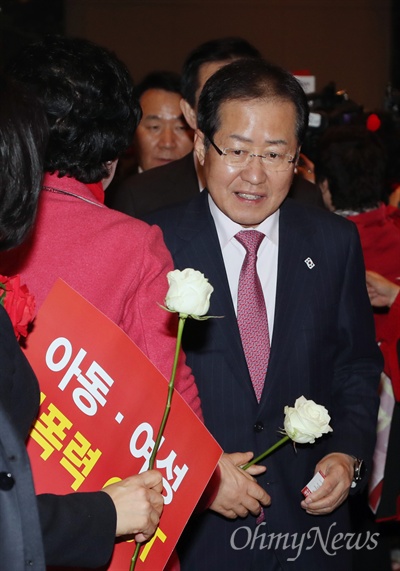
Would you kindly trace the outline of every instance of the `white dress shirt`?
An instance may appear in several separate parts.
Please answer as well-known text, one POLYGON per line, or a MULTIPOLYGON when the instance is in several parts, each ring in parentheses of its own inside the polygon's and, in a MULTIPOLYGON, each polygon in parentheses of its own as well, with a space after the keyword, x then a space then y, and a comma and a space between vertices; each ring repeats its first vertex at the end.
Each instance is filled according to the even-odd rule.
MULTIPOLYGON (((255 228, 248 228, 258 230, 266 235, 258 250, 257 269, 263 292, 267 311, 270 340, 272 342, 276 295, 279 235, 279 209, 255 228)), ((246 229, 231 220, 219 209, 209 195, 209 205, 216 227, 223 257, 233 303, 236 313, 237 309, 238 281, 241 269, 246 253, 244 246, 239 243, 235 236, 239 232, 246 229)))

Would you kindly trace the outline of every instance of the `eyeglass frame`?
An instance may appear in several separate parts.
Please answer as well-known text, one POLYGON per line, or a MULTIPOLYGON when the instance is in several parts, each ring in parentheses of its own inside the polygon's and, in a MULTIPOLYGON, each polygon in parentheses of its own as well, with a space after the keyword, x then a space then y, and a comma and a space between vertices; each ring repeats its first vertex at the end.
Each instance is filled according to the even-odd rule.
MULTIPOLYGON (((286 169, 277 171, 270 171, 273 172, 285 172, 289 171, 291 163, 295 165, 298 158, 299 153, 297 150, 294 156, 288 153, 286 153, 282 156, 291 157, 288 161, 288 165, 289 165, 286 169)), ((212 138, 206 135, 206 137, 216 151, 220 156, 227 156, 226 150, 235 150, 235 149, 228 147, 221 150, 215 143, 212 138)), ((263 159, 268 158, 264 155, 249 152, 248 156, 248 160, 244 164, 230 165, 227 166, 239 167, 243 168, 247 166, 250 162, 251 158, 256 157, 263 159)), ((261 161, 264 167, 265 163, 261 161)), ((242 149, 236 149, 239 150, 244 150, 242 149)), ((269 170, 268 168, 265 170, 269 170)))

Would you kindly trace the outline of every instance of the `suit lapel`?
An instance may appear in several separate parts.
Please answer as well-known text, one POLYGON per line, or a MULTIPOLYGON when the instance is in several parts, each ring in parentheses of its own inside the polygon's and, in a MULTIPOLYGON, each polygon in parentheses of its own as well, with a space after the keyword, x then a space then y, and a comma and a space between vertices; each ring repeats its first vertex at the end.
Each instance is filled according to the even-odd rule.
POLYGON ((216 229, 208 204, 208 193, 204 190, 198 198, 190 202, 177 229, 178 242, 176 246, 176 252, 172 254, 179 262, 179 269, 195 265, 195 269, 204 273, 214 288, 211 300, 209 315, 222 316, 222 318, 213 320, 212 326, 216 329, 213 338, 213 344, 216 350, 222 351, 226 356, 233 377, 256 402, 243 351, 237 322, 216 229))
POLYGON ((278 267, 274 327, 270 358, 265 385, 260 404, 262 405, 269 401, 276 385, 282 382, 280 372, 281 364, 295 347, 296 339, 296 331, 309 295, 309 280, 313 277, 311 271, 307 267, 305 260, 312 254, 310 240, 315 230, 304 215, 299 218, 297 207, 291 199, 287 199, 281 207, 279 225, 279 244, 278 267))

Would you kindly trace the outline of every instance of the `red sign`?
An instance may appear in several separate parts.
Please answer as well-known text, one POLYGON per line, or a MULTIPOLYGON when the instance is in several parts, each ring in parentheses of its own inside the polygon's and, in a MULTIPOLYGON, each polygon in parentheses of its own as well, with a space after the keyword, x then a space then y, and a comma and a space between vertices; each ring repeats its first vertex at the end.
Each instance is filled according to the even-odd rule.
MULTIPOLYGON (((97 490, 114 481, 146 470, 165 406, 168 384, 164 377, 125 333, 105 316, 60 279, 54 287, 37 315, 34 330, 29 336, 26 354, 39 380, 42 398, 38 419, 31 432, 28 447, 37 492, 62 494, 97 490)), ((159 527, 154 537, 143 547, 136 567, 137 571, 159 570, 163 569, 187 521, 210 478, 221 454, 221 449, 205 427, 176 391, 173 396, 171 410, 155 466, 163 475, 165 505, 159 527)), ((113 571, 128 571, 135 545, 132 541, 117 543, 109 569, 113 571)))

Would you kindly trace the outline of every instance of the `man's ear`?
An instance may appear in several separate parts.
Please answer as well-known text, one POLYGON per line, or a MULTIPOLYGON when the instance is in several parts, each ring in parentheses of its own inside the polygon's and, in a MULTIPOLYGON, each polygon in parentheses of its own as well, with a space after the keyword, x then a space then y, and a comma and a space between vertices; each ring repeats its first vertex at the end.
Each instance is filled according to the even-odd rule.
POLYGON ((205 155, 206 154, 205 143, 204 139, 205 139, 204 133, 203 133, 198 129, 196 129, 194 139, 194 149, 197 156, 199 162, 202 166, 204 165, 205 155))
POLYGON ((197 128, 196 112, 195 111, 185 99, 181 99, 180 102, 180 107, 183 114, 188 125, 194 130, 198 129, 197 128))

